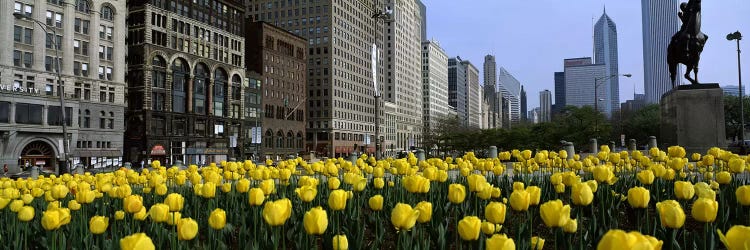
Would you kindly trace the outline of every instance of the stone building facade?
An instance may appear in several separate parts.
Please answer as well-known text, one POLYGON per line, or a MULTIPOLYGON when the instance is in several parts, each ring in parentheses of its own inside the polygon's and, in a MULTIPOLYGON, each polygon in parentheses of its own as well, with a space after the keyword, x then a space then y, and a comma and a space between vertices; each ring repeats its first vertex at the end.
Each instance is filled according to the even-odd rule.
POLYGON ((40 166, 50 171, 63 170, 59 161, 63 159, 63 139, 59 84, 63 84, 69 146, 68 155, 72 165, 81 165, 87 167, 101 167, 120 164, 123 141, 123 116, 125 108, 125 42, 126 30, 125 21, 127 13, 125 1, 97 0, 79 0, 67 2, 56 0, 39 1, 29 0, 0 0, 0 45, 0 99, 0 165, 7 166, 11 174, 29 166, 40 166))

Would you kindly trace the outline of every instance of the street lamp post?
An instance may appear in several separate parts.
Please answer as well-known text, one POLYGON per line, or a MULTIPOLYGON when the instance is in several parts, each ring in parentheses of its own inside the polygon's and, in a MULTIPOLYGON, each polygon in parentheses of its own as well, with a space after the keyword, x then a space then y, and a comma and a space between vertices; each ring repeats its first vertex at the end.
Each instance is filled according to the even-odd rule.
POLYGON ((378 1, 376 0, 373 7, 374 14, 371 17, 375 20, 375 25, 373 29, 373 41, 371 54, 372 74, 373 85, 374 89, 375 121, 375 149, 377 158, 380 158, 381 154, 381 150, 380 148, 381 144, 380 135, 380 111, 379 104, 381 95, 380 94, 377 83, 377 63, 378 59, 377 38, 377 26, 378 20, 383 20, 384 24, 392 21, 391 11, 387 8, 385 11, 381 11, 378 7, 378 1))
POLYGON ((740 109, 740 120, 741 124, 740 141, 740 146, 741 154, 745 154, 746 152, 744 140, 745 127, 744 116, 744 105, 743 101, 744 97, 744 92, 742 86, 741 63, 741 58, 740 41, 742 38, 741 32, 737 31, 727 35, 727 40, 731 41, 736 40, 737 47, 738 75, 738 81, 740 109))
MULTIPOLYGON (((61 60, 59 53, 60 48, 56 41, 56 31, 44 23, 29 16, 16 12, 12 14, 16 19, 23 20, 29 20, 37 24, 45 33, 46 38, 51 41, 54 48, 56 60, 55 64, 58 87, 58 93, 61 110, 63 141, 63 149, 62 156, 63 168, 64 172, 68 172, 68 165, 69 161, 68 157, 69 149, 69 140, 67 130, 67 118, 64 95, 64 85, 61 77, 60 66, 61 60), (51 31, 53 37, 49 38, 49 31, 51 31)), ((58 168, 58 174, 61 172, 58 168)))
POLYGON ((632 77, 632 74, 625 74, 619 75, 616 74, 612 75, 603 77, 595 78, 595 85, 594 94, 595 92, 594 98, 595 96, 594 103, 594 108, 598 113, 598 100, 599 102, 598 95, 598 87, 605 81, 615 77, 621 76, 628 77, 632 77), (598 82, 602 81, 601 82, 601 83, 598 82))

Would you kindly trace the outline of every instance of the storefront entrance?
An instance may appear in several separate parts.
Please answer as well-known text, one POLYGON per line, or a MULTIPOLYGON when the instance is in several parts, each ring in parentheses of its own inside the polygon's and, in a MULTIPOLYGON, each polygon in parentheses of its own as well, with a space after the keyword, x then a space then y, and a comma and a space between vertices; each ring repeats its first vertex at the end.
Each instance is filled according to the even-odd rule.
POLYGON ((21 155, 18 163, 22 170, 27 170, 32 166, 38 166, 44 170, 54 172, 56 164, 56 159, 54 151, 52 147, 48 143, 41 141, 33 141, 25 146, 21 152, 21 155))

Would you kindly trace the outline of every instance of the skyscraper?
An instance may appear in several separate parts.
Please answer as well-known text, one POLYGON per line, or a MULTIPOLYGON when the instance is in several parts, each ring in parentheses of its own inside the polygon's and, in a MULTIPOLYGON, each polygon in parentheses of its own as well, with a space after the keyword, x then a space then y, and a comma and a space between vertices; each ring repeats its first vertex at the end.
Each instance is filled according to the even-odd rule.
MULTIPOLYGON (((498 89, 507 100, 508 109, 508 119, 510 123, 514 124, 518 124, 521 120, 522 117, 521 112, 521 83, 509 72, 504 68, 500 67, 498 71, 498 84, 497 82, 498 89)), ((510 124, 503 126, 507 128, 510 124)))
POLYGON ((618 60, 618 49, 616 24, 612 20, 607 14, 606 9, 595 25, 594 36, 595 60, 595 64, 606 64, 604 76, 609 79, 599 81, 599 89, 604 90, 602 94, 597 96, 603 100, 598 106, 601 111, 605 113, 607 117, 611 117, 612 113, 618 110, 620 106, 619 97, 619 83, 618 60))
MULTIPOLYGON (((667 48, 672 35, 678 31, 680 23, 677 14, 679 10, 678 0, 641 0, 642 16, 643 49, 644 71, 644 87, 647 103, 659 103, 661 96, 672 88, 672 84, 669 78, 669 72, 667 62, 667 48)), ((678 76, 682 75, 680 66, 680 71, 678 71, 678 76)))
POLYGON ((566 93, 565 84, 565 72, 554 72, 554 85, 555 87, 554 92, 555 99, 553 107, 553 113, 558 113, 562 111, 565 107, 567 105, 565 97, 566 93))
POLYGON ((545 89, 539 93, 540 107, 540 122, 550 122, 551 120, 552 95, 551 91, 545 89))
POLYGON ((523 86, 521 86, 520 102, 521 108, 520 106, 522 118, 521 120, 525 122, 526 121, 528 120, 528 116, 526 116, 528 108, 527 110, 527 106, 528 104, 527 101, 527 96, 523 86))
POLYGON ((415 0, 411 0, 386 3, 393 11, 391 22, 384 23, 371 17, 374 12, 384 10, 384 5, 373 7, 370 1, 335 1, 331 0, 303 1, 246 0, 247 13, 255 19, 268 22, 308 39, 308 66, 307 91, 314 94, 307 97, 307 130, 306 135, 308 148, 332 157, 345 155, 354 151, 354 147, 370 142, 364 151, 375 152, 375 104, 371 58, 372 42, 378 44, 378 69, 376 74, 381 95, 380 114, 382 137, 388 140, 383 143, 383 148, 403 149, 419 142, 422 131, 421 22, 420 12, 415 0), (395 113, 398 126, 395 131, 382 129, 387 118, 384 110, 396 107, 395 113))
POLYGON ((423 63, 422 67, 423 85, 423 129, 428 133, 437 127, 439 120, 447 116, 450 108, 448 101, 448 58, 444 50, 440 47, 438 43, 434 41, 424 41, 422 44, 422 59, 423 63))
POLYGON ((386 22, 386 44, 383 56, 387 58, 386 81, 382 83, 385 86, 383 100, 395 103, 397 107, 397 122, 401 126, 397 126, 395 148, 405 150, 413 146, 419 146, 423 130, 422 111, 422 64, 421 28, 422 20, 420 8, 415 0, 405 0, 403 1, 388 1, 387 5, 393 10, 393 22, 386 22))
POLYGON ((460 121, 462 121, 465 126, 467 121, 465 118, 467 115, 467 102, 466 100, 467 96, 466 77, 467 72, 465 67, 463 67, 462 59, 458 56, 448 59, 448 71, 449 93, 449 105, 455 109, 460 121))
POLYGON ((499 118, 500 103, 497 97, 497 79, 496 70, 497 70, 495 58, 493 55, 486 55, 484 61, 483 70, 484 80, 483 93, 483 97, 484 101, 488 103, 489 107, 486 111, 487 113, 485 116, 486 121, 485 122, 488 128, 495 128, 499 126, 498 118, 499 118))
POLYGON ((428 41, 427 34, 427 11, 426 7, 422 1, 423 0, 416 0, 417 5, 418 5, 421 18, 421 42, 428 41))
POLYGON ((595 78, 600 78, 604 76, 606 71, 606 64, 592 64, 590 57, 566 59, 564 59, 565 87, 566 93, 565 95, 566 105, 580 107, 585 106, 589 106, 593 107, 595 98, 598 97, 601 101, 604 95, 605 89, 600 86, 597 90, 597 96, 594 95, 594 90, 595 78))
POLYGON ((469 127, 476 128, 480 128, 481 114, 481 105, 482 101, 481 92, 481 87, 479 83, 479 72, 477 68, 469 61, 462 61, 462 64, 466 70, 466 88, 467 92, 466 102, 467 110, 465 118, 469 127))

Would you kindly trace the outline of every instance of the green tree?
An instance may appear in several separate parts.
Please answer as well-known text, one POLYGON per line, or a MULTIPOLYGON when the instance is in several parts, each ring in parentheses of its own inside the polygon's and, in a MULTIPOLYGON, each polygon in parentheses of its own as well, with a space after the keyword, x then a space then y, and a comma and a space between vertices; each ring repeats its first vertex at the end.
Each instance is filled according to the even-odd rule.
MULTIPOLYGON (((725 96, 724 99, 725 124, 726 134, 726 138, 739 138, 740 133, 741 129, 740 110, 740 104, 738 96, 725 96)), ((744 106, 744 111, 746 122, 749 117, 748 114, 750 114, 750 98, 743 98, 744 106)))
POLYGON ((581 107, 567 106, 561 114, 553 121, 558 124, 557 126, 557 130, 555 135, 558 137, 558 141, 561 140, 572 142, 579 148, 588 144, 591 138, 596 138, 600 141, 609 136, 612 128, 603 113, 595 111, 592 107, 588 106, 581 107))
POLYGON ((658 104, 651 104, 627 116, 623 121, 623 129, 627 139, 636 139, 637 142, 642 143, 647 141, 649 136, 654 136, 659 137, 660 129, 660 108, 658 104))

